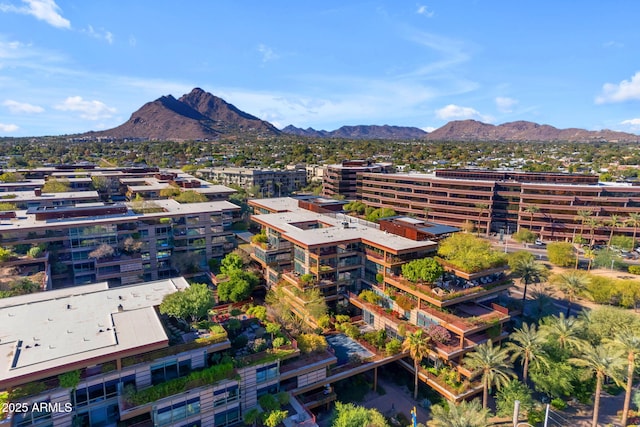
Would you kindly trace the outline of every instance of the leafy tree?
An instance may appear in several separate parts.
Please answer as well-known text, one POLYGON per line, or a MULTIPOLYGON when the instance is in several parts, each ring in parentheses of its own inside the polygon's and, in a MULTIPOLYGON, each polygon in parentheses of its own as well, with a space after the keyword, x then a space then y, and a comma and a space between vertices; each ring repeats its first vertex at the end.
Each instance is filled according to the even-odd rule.
POLYGON ((267 322, 265 326, 266 326, 266 332, 270 334, 271 335, 271 339, 273 340, 275 335, 280 333, 281 329, 281 325, 277 323, 273 322, 267 322))
POLYGON ((421 281, 425 282, 432 283, 442 276, 444 270, 440 264, 432 258, 428 258, 428 257, 411 261, 402 265, 402 274, 404 278, 412 282, 417 282, 421 281))
POLYGON ((364 213, 366 209, 366 205, 363 202, 359 201, 354 201, 349 203, 348 203, 343 206, 343 209, 348 212, 354 212, 359 215, 365 214, 364 213))
POLYGON ((308 354, 306 353, 322 352, 326 350, 328 346, 328 344, 324 336, 316 334, 300 334, 296 339, 298 343, 298 347, 302 353, 308 354))
POLYGON ((424 357, 428 356, 431 349, 431 338, 426 334, 425 334, 423 329, 419 329, 413 333, 408 334, 402 344, 402 350, 409 353, 414 362, 414 399, 417 399, 418 392, 419 372, 420 363, 424 357))
POLYGON ((467 272, 476 272, 491 268, 506 265, 507 259, 504 254, 493 249, 490 242, 470 234, 456 233, 451 236, 441 241, 438 251, 438 254, 448 262, 467 272))
POLYGON ((267 413, 275 410, 280 409, 280 404, 274 395, 270 394, 263 394, 258 400, 261 408, 267 413))
POLYGON ((386 208, 377 208, 366 214, 366 220, 373 222, 377 222, 380 219, 396 216, 397 214, 393 209, 384 207, 386 208))
POLYGON ((225 301, 238 302, 247 299, 259 279, 253 273, 236 270, 230 275, 228 280, 222 282, 217 285, 218 296, 219 300, 225 302, 225 301))
POLYGON ((640 334, 637 327, 623 330, 616 334, 613 340, 608 341, 611 348, 621 351, 627 356, 627 367, 625 393, 621 423, 622 426, 627 426, 631 397, 634 380, 634 374, 636 366, 636 357, 640 352, 640 334))
POLYGON ((506 349, 512 351, 512 360, 521 359, 523 368, 523 381, 526 385, 527 381, 529 363, 540 364, 548 364, 547 357, 544 351, 543 346, 544 340, 542 336, 536 328, 535 324, 529 325, 524 323, 520 329, 516 329, 510 336, 510 341, 506 345, 506 349))
POLYGON ((288 415, 288 411, 284 410, 273 410, 267 415, 264 420, 264 424, 268 427, 275 427, 280 424, 286 419, 288 415))
POLYGON ((579 349, 585 343, 580 337, 582 324, 574 317, 566 317, 562 312, 558 316, 549 316, 543 319, 540 326, 540 333, 547 341, 552 343, 562 350, 568 350, 579 349))
POLYGON ((527 289, 529 284, 542 282, 546 280, 549 274, 547 268, 533 259, 529 258, 523 258, 516 263, 512 271, 515 276, 520 278, 521 282, 524 286, 523 297, 522 296, 523 307, 526 300, 527 289))
POLYGON ((402 348, 402 342, 396 338, 394 338, 387 342, 385 346, 385 351, 387 355, 392 355, 396 354, 400 352, 402 348))
POLYGON ((189 319, 193 322, 206 315, 208 309, 213 306, 213 301, 211 292, 206 284, 201 284, 195 283, 183 291, 179 291, 165 296, 159 308, 161 314, 166 314, 173 317, 185 319, 189 319))
POLYGON ((624 226, 624 222, 620 216, 614 214, 609 217, 610 218, 604 222, 609 226, 610 230, 609 242, 609 246, 612 246, 614 232, 616 228, 620 228, 624 226))
POLYGON ((583 346, 583 350, 579 358, 573 358, 569 360, 574 365, 587 368, 591 373, 595 374, 596 380, 596 387, 594 401, 594 405, 592 427, 597 427, 598 421, 599 409, 602 385, 605 377, 609 377, 620 385, 622 374, 624 370, 624 366, 626 359, 621 351, 607 346, 601 345, 595 347, 590 345, 583 346))
POLYGON ((42 188, 42 193, 54 193, 69 192, 71 188, 70 184, 68 180, 60 179, 58 180, 54 179, 50 179, 46 181, 42 188))
POLYGON ((524 212, 528 213, 530 217, 529 220, 529 229, 532 230, 532 228, 533 216, 540 211, 539 207, 535 205, 530 205, 524 208, 524 212))
POLYGON ((430 427, 484 427, 488 425, 488 419, 490 414, 488 409, 482 408, 478 399, 474 399, 472 402, 462 401, 457 404, 449 402, 445 405, 434 405, 431 409, 431 420, 426 424, 430 427))
POLYGON ((582 329, 585 333, 587 339, 591 342, 596 344, 610 339, 624 332, 640 330, 640 317, 631 311, 616 307, 604 305, 590 310, 583 310, 580 314, 580 318, 582 329))
POLYGON ((623 235, 614 235, 611 240, 611 247, 628 251, 630 251, 634 249, 635 240, 632 237, 623 235))
POLYGON ((536 234, 531 231, 523 228, 518 231, 514 233, 513 233, 511 237, 517 242, 522 243, 531 243, 535 242, 536 238, 536 234))
POLYGON ((239 254, 233 252, 228 254, 222 259, 220 269, 221 273, 226 274, 230 276, 234 271, 242 269, 244 265, 244 261, 239 254))
POLYGON ((24 180, 24 176, 22 174, 15 172, 6 172, 1 174, 0 175, 0 182, 9 183, 19 182, 24 180))
POLYGON ((267 317, 267 312, 266 307, 262 306, 251 306, 246 312, 248 315, 253 316, 260 320, 261 321, 265 321, 267 317))
POLYGON ((619 253, 609 248, 604 249, 595 251, 595 255, 593 265, 598 268, 610 268, 612 267, 617 268, 621 263, 622 259, 619 253))
POLYGON ((88 254, 89 258, 93 258, 98 259, 108 258, 114 255, 115 251, 113 247, 107 244, 102 244, 88 254))
POLYGON ((550 360, 547 366, 540 365, 532 367, 530 372, 532 381, 537 391, 544 393, 555 398, 558 398, 570 396, 574 391, 574 383, 577 378, 576 372, 574 367, 564 361, 556 361, 550 360))
POLYGON ((192 190, 184 191, 179 195, 174 198, 177 202, 182 203, 193 203, 204 202, 208 201, 206 195, 197 192, 192 190))
POLYGON ((593 211, 589 210, 578 210, 575 219, 579 220, 581 223, 580 235, 581 237, 584 233, 585 224, 586 224, 589 218, 593 215, 593 211))
POLYGON ((524 250, 520 250, 515 252, 509 253, 507 257, 507 261, 510 269, 514 270, 519 263, 525 260, 535 260, 536 258, 531 252, 524 250))
POLYGON ((11 257, 15 256, 12 250, 6 248, 0 247, 0 262, 4 262, 9 260, 11 257))
POLYGON ((509 361, 509 354, 506 349, 498 347, 494 347, 491 340, 479 345, 471 352, 466 355, 464 359, 464 365, 471 370, 480 373, 482 377, 483 391, 483 408, 487 408, 489 388, 494 384, 499 389, 504 385, 506 385, 515 374, 512 370, 512 365, 509 361))
POLYGON ((181 190, 177 187, 172 186, 168 186, 168 187, 161 189, 159 193, 159 196, 165 198, 174 198, 180 195, 181 194, 181 190))
POLYGON ((331 425, 333 427, 390 427, 383 415, 376 409, 369 409, 349 403, 336 402, 334 416, 331 425))
POLYGON ((381 299, 381 298, 378 294, 371 290, 362 290, 358 296, 361 299, 372 304, 378 304, 378 303, 381 299))
POLYGON ((638 228, 640 227, 640 213, 639 213, 631 212, 633 213, 629 213, 629 215, 626 221, 626 224, 632 227, 633 227, 633 233, 632 237, 633 247, 630 249, 634 249, 636 245, 636 240, 638 228))
POLYGON ((564 267, 568 267, 574 265, 576 258, 574 251, 573 244, 566 242, 552 242, 547 245, 547 254, 549 261, 553 264, 557 266, 564 267))
POLYGON ((255 426, 258 421, 259 421, 261 417, 261 413, 260 412, 257 408, 254 408, 250 410, 245 412, 243 417, 243 421, 245 425, 251 425, 255 426))
POLYGON ((520 402, 520 409, 526 414, 534 408, 534 402, 531 391, 527 385, 516 380, 512 380, 499 390, 496 395, 496 401, 497 411, 496 415, 504 417, 507 417, 513 414, 515 402, 516 400, 520 402))
POLYGON ((551 282, 557 285, 559 289, 564 295, 564 296, 567 301, 567 309, 566 316, 569 317, 572 302, 577 298, 577 296, 586 290, 590 280, 585 274, 574 271, 567 273, 554 275, 551 279, 551 282))

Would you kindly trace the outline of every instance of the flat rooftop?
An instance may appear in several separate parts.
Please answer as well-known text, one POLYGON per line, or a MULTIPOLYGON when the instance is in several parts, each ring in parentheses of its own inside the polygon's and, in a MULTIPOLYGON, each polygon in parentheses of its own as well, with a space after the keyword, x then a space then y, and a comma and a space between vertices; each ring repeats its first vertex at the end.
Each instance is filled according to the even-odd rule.
POLYGON ((59 369, 86 361, 115 357, 120 353, 139 349, 143 352, 148 351, 149 346, 165 346, 168 339, 154 308, 161 303, 164 296, 185 289, 190 285, 182 277, 113 288, 109 288, 106 282, 0 299, 0 391, 18 379, 30 382, 32 377, 45 378, 50 369, 59 369))
POLYGON ((342 241, 361 241, 385 248, 393 252, 400 252, 412 250, 435 248, 437 243, 429 240, 425 241, 416 241, 383 231, 362 221, 344 214, 331 214, 331 215, 316 213, 298 207, 298 200, 291 198, 280 198, 278 199, 262 199, 251 202, 280 212, 268 214, 254 215, 256 220, 280 231, 286 237, 307 246, 314 246, 330 244, 336 244, 342 241), (299 224, 317 223, 320 228, 302 229, 299 224))

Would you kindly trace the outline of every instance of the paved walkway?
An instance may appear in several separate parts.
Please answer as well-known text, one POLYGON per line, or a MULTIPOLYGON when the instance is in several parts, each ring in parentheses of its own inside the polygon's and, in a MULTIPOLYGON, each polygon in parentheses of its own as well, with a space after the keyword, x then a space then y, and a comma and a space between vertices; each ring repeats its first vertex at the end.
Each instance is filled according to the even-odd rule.
POLYGON ((413 391, 409 391, 407 387, 397 385, 378 376, 378 385, 383 387, 386 393, 383 396, 373 391, 369 392, 365 397, 364 401, 359 404, 365 407, 378 409, 384 416, 392 416, 398 413, 402 413, 408 420, 411 420, 411 411, 413 407, 416 407, 418 423, 426 425, 426 421, 429 417, 429 412, 420 406, 420 402, 413 400, 413 391))

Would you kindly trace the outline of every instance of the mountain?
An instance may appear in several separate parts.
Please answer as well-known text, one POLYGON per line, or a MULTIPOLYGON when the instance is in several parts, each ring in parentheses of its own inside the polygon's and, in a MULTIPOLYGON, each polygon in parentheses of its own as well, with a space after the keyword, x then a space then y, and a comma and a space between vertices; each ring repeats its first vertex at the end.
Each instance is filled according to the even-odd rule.
POLYGON ((558 141, 583 142, 608 141, 640 142, 640 136, 633 134, 608 130, 590 131, 575 128, 559 129, 549 125, 543 125, 526 121, 519 121, 506 123, 499 125, 488 124, 473 120, 451 121, 428 134, 425 139, 432 141, 539 141, 543 142, 558 141))
POLYGON ((242 111, 221 99, 199 88, 195 89, 176 100, 172 95, 163 96, 154 101, 147 103, 131 115, 130 119, 122 125, 112 129, 85 134, 84 137, 109 137, 119 139, 188 140, 216 139, 221 136, 245 133, 260 135, 277 135, 281 132, 269 123, 242 111))
POLYGON ((330 131, 320 130, 318 131, 312 128, 302 129, 290 125, 282 129, 283 133, 300 136, 304 136, 320 138, 334 138, 357 139, 392 139, 396 140, 409 139, 420 139, 426 136, 427 132, 415 127, 407 127, 383 125, 384 126, 372 125, 343 126, 336 130, 330 131))

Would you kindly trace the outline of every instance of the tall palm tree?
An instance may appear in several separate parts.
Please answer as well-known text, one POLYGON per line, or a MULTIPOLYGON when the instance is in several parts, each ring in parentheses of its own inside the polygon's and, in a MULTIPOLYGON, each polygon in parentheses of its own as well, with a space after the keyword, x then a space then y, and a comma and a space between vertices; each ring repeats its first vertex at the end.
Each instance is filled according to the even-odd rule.
POLYGON ((621 351, 627 355, 627 368, 625 394, 621 424, 623 427, 627 425, 628 416, 634 377, 634 372, 636 365, 635 360, 636 356, 640 354, 640 334, 636 328, 625 328, 625 329, 616 334, 614 339, 607 341, 612 347, 621 351))
POLYGON ((532 231, 532 228, 533 216, 540 211, 540 207, 533 205, 528 205, 523 211, 529 214, 529 230, 532 231))
POLYGON ((576 366, 585 367, 596 376, 596 387, 594 399, 594 407, 592 423, 592 427, 597 427, 598 417, 599 413, 600 397, 603 382, 606 376, 612 379, 618 384, 621 384, 622 373, 624 370, 624 366, 626 359, 621 351, 605 345, 599 345, 595 347, 588 343, 584 348, 579 358, 572 358, 568 361, 576 366))
POLYGON ((578 210, 575 219, 581 221, 580 237, 582 237, 584 232, 585 224, 588 218, 592 216, 593 215, 593 211, 589 210, 578 210))
POLYGON ((512 369, 512 363, 509 361, 510 357, 507 349, 499 347, 494 347, 490 340, 474 348, 475 350, 467 354, 464 360, 464 365, 472 371, 475 371, 482 374, 483 394, 483 408, 487 408, 489 388, 493 385, 499 388, 508 383, 510 379, 516 376, 512 369))
MULTIPOLYGON (((483 214, 485 210, 489 208, 489 204, 483 203, 478 203, 474 206, 479 210, 478 217, 478 228, 477 232, 479 236, 480 233, 480 222, 483 214)), ((489 232, 489 224, 487 221, 486 234, 490 233, 489 232)))
POLYGON ((610 247, 612 243, 612 239, 616 228, 621 228, 625 224, 619 215, 612 214, 606 222, 606 224, 610 227, 609 246, 610 247))
POLYGON ((522 258, 517 261, 512 272, 515 276, 519 277, 524 286, 522 301, 524 311, 524 304, 526 299, 527 289, 528 285, 532 283, 539 283, 545 281, 549 274, 547 269, 544 265, 539 263, 532 258, 522 258))
POLYGON ((561 349, 575 349, 580 348, 584 345, 584 341, 580 337, 582 326, 578 320, 574 317, 566 317, 562 312, 557 316, 550 316, 543 319, 539 330, 541 335, 549 342, 557 343, 561 349))
POLYGON ((633 213, 629 213, 629 216, 626 221, 627 225, 633 227, 633 245, 632 250, 635 249, 636 245, 636 239, 638 228, 639 226, 640 228, 640 213, 636 213, 632 212, 633 213))
POLYGON ((512 352, 512 361, 522 358, 523 374, 523 383, 527 383, 529 363, 548 365, 547 357, 542 347, 544 341, 543 337, 536 328, 535 324, 528 325, 525 322, 520 329, 516 329, 510 336, 511 341, 506 344, 505 348, 512 352))
POLYGON ((414 370, 415 374, 414 383, 414 399, 417 399, 418 391, 419 371, 420 363, 424 357, 428 355, 431 348, 431 338, 425 333, 423 329, 418 329, 416 332, 408 334, 402 344, 402 351, 408 351, 414 362, 414 370))
POLYGON ((598 218, 596 217, 590 217, 585 220, 586 225, 589 227, 590 231, 590 246, 593 246, 595 242, 595 230, 600 226, 600 222, 598 218))
POLYGON ((584 251, 584 257, 588 259, 588 266, 587 271, 590 271, 594 258, 595 260, 596 255, 596 251, 590 248, 586 248, 584 251))
POLYGON ((567 309, 566 316, 569 317, 572 304, 580 293, 584 292, 591 281, 586 275, 576 271, 573 271, 568 273, 554 275, 551 279, 551 282, 557 285, 559 289, 564 295, 564 296, 567 301, 567 309))
POLYGON ((489 410, 485 408, 481 408, 480 403, 476 398, 472 402, 462 401, 457 404, 450 402, 446 407, 441 405, 434 405, 431 409, 431 420, 426 424, 430 427, 483 427, 488 425, 489 410))

